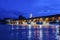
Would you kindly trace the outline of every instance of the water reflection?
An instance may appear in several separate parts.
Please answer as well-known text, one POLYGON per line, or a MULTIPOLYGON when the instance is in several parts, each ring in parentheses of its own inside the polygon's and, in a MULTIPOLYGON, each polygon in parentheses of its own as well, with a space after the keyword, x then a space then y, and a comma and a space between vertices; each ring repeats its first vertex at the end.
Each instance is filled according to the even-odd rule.
POLYGON ((0 36, 1 34, 0 38, 3 40, 56 40, 57 36, 57 26, 51 26, 45 27, 41 25, 37 26, 34 27, 30 25, 26 26, 22 27, 24 26, 18 25, 20 26, 12 25, 7 25, 9 26, 5 25, 2 27, 0 27, 0 36), (18 30, 17 28, 18 26, 18 30), (1 36, 2 36, 2 37, 1 38, 1 36))
POLYGON ((12 28, 11 27, 12 31, 14 28, 13 23, 11 26, 12 28))
POLYGON ((31 29, 31 25, 27 25, 29 26, 28 30, 29 28, 28 35, 28 39, 30 40, 32 35, 30 34, 32 34, 31 29))
POLYGON ((43 36, 42 29, 42 25, 39 25, 40 31, 40 40, 42 40, 43 36))

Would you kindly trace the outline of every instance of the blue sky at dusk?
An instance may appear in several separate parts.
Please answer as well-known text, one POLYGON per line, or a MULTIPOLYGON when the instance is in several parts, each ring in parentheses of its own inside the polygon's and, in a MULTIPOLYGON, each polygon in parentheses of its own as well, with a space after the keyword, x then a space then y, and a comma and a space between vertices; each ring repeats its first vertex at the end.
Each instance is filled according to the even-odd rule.
POLYGON ((29 18, 29 14, 32 13, 33 15, 33 17, 42 16, 51 15, 56 14, 60 14, 60 0, 0 0, 0 18, 6 18, 4 17, 8 18, 6 17, 15 18, 16 18, 20 15, 22 15, 28 18, 29 18))

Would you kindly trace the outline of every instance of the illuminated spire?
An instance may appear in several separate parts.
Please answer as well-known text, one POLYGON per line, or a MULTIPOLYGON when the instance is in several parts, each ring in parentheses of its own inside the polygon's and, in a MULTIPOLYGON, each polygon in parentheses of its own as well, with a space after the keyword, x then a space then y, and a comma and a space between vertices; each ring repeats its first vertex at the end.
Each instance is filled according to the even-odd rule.
POLYGON ((30 18, 32 18, 32 13, 30 13, 30 18))

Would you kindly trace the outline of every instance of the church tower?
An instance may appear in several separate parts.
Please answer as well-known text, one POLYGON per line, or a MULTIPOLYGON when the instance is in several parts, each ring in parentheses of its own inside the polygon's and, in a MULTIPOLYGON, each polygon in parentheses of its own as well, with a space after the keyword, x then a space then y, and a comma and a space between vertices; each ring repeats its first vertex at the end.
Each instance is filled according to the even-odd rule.
POLYGON ((32 18, 32 13, 30 13, 30 18, 32 18))

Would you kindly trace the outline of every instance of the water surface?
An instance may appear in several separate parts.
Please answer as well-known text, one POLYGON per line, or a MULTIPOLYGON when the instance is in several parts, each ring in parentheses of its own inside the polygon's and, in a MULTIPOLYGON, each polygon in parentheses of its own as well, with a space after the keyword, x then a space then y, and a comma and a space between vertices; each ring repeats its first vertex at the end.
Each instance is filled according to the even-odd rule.
POLYGON ((10 25, 4 24, 0 24, 0 40, 56 40, 56 25, 52 26, 44 27, 43 25, 42 29, 40 26, 35 27, 31 26, 24 26, 18 25, 20 26, 14 25, 10 25))

